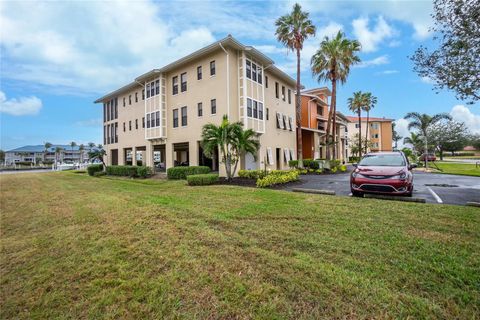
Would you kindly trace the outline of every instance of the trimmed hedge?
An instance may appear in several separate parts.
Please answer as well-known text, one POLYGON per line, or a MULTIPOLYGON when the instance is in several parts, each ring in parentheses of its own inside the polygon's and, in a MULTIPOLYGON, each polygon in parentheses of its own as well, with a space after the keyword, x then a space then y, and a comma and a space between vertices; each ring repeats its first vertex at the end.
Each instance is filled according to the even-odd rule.
POLYGON ((263 170, 240 170, 238 174, 240 178, 255 179, 260 179, 266 176, 267 173, 263 170))
POLYGON ((152 172, 151 168, 144 166, 126 166, 116 165, 114 166, 107 166, 106 170, 106 174, 108 175, 119 176, 125 176, 134 178, 137 177, 141 178, 145 178, 151 175, 153 173, 152 172))
POLYGON ((298 160, 289 160, 288 163, 289 167, 292 168, 298 168, 298 160))
POLYGON ((269 187, 275 185, 282 184, 298 180, 299 173, 298 170, 293 170, 287 171, 277 170, 269 173, 268 175, 261 179, 258 179, 256 183, 257 187, 263 188, 265 187, 269 187))
POLYGON ((96 177, 98 177, 106 175, 106 172, 104 171, 99 171, 95 172, 93 176, 96 177))
POLYGON ((206 166, 179 166, 177 167, 168 168, 167 171, 167 175, 168 179, 183 179, 185 180, 187 176, 191 175, 206 174, 211 172, 210 168, 206 166))
MULTIPOLYGON (((303 164, 303 167, 306 169, 311 169, 316 170, 320 168, 319 162, 316 160, 308 159, 304 159, 302 160, 303 164)), ((294 169, 298 168, 298 160, 290 160, 288 163, 290 168, 294 169)))
POLYGON ((94 176, 96 171, 97 172, 103 171, 103 164, 92 164, 87 167, 87 171, 90 176, 94 176))
POLYGON ((186 177, 188 185, 193 186, 197 186, 210 185, 215 183, 219 180, 219 176, 216 174, 212 174, 208 173, 210 174, 199 174, 189 175, 186 177))

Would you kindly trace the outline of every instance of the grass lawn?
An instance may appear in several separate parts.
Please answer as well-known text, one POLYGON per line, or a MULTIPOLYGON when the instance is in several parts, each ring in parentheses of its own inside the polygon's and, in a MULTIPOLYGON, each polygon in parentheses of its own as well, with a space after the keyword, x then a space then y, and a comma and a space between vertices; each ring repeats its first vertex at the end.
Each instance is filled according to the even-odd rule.
POLYGON ((221 319, 416 318, 480 318, 480 209, 471 207, 391 202, 380 200, 300 194, 281 191, 224 186, 188 187, 181 181, 127 180, 89 177, 84 174, 63 173, 0 175, 1 227, 1 299, 0 318, 52 318, 221 319))
MULTIPOLYGON (((480 167, 476 168, 475 164, 466 163, 462 163, 440 162, 435 162, 435 163, 442 171, 441 173, 453 174, 464 175, 476 176, 480 176, 480 167)), ((428 164, 434 168, 435 168, 435 166, 428 164)))

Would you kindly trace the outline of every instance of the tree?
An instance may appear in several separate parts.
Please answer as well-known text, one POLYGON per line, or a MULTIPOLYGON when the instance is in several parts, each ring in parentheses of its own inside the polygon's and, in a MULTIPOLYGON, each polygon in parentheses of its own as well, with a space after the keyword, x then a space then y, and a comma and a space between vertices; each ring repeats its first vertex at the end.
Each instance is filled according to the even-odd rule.
MULTIPOLYGON (((357 55, 361 47, 360 43, 356 40, 350 40, 345 38, 345 34, 339 31, 335 37, 331 39, 327 37, 320 43, 320 47, 311 59, 311 67, 313 75, 317 76, 317 81, 330 81, 332 85, 332 93, 331 104, 328 117, 325 139, 328 140, 336 140, 335 129, 336 131, 336 103, 337 81, 344 85, 350 72, 350 67, 355 64, 359 63, 360 59, 357 55)), ((327 147, 327 160, 330 160, 330 149, 327 147)), ((336 158, 336 148, 334 143, 333 153, 333 157, 336 158)))
POLYGON ((102 147, 100 144, 99 147, 95 149, 91 149, 91 150, 89 153, 90 160, 97 159, 99 159, 102 163, 105 169, 106 167, 106 165, 103 159, 106 154, 106 152, 102 147))
POLYGON ((480 2, 476 0, 433 0, 434 13, 432 15, 435 24, 431 31, 435 32, 434 40, 439 42, 439 47, 431 52, 424 46, 420 46, 410 58, 414 63, 414 70, 422 77, 426 77, 434 81, 434 89, 439 90, 446 88, 455 92, 457 97, 462 100, 467 100, 471 104, 480 99, 480 19, 479 15, 480 9, 480 2))
POLYGON ((362 137, 361 142, 359 138, 360 136, 358 133, 354 135, 352 140, 351 141, 351 145, 350 150, 353 156, 357 156, 361 157, 361 145, 370 148, 374 145, 373 144, 369 139, 365 138, 362 137))
POLYGON ((83 153, 85 149, 85 148, 84 144, 80 144, 79 149, 79 159, 80 163, 83 163, 83 153))
MULTIPOLYGON (((350 110, 358 115, 358 127, 359 131, 358 133, 361 138, 361 112, 363 108, 365 95, 360 91, 353 93, 353 97, 349 98, 348 98, 347 102, 349 109, 350 110)), ((360 158, 362 155, 362 139, 357 139, 358 147, 358 152, 360 158)))
POLYGON ((470 139, 468 144, 472 146, 477 150, 480 150, 480 134, 473 134, 475 135, 471 135, 470 139))
MULTIPOLYGON (((366 131, 366 138, 368 141, 369 137, 369 114, 370 110, 374 108, 377 102, 377 97, 373 96, 370 92, 365 92, 363 100, 364 100, 363 111, 367 112, 366 131)), ((366 144, 365 147, 365 152, 366 154, 368 150, 366 144)))
POLYGON ((0 162, 4 163, 5 159, 5 151, 1 149, 0 150, 0 162))
POLYGON ((403 141, 405 145, 406 144, 410 144, 414 153, 421 153, 424 146, 422 137, 418 134, 414 132, 410 132, 410 137, 405 137, 403 141))
POLYGON ((395 143, 394 148, 394 150, 397 150, 398 148, 398 141, 400 141, 403 137, 399 135, 395 128, 396 124, 394 121, 392 124, 392 139, 395 143))
MULTIPOLYGON (((442 120, 451 120, 451 116, 445 113, 442 113, 431 116, 427 114, 422 114, 415 112, 409 112, 404 118, 410 120, 408 127, 409 130, 413 129, 417 129, 422 136, 424 141, 425 149, 425 153, 428 153, 428 131, 431 126, 438 122, 442 120)), ((425 158, 425 168, 428 169, 428 163, 426 155, 425 158)))
POLYGON ((53 145, 49 142, 45 142, 44 145, 44 159, 43 159, 45 162, 46 158, 46 156, 49 148, 50 149, 52 146, 53 145))
POLYGON ((260 145, 257 139, 257 134, 251 129, 243 130, 241 122, 230 123, 226 115, 224 115, 221 125, 207 124, 202 127, 202 136, 201 145, 204 151, 205 156, 212 158, 214 155, 216 150, 220 150, 221 161, 225 166, 227 180, 231 180, 235 174, 239 160, 242 154, 251 153, 256 159, 256 154, 260 145))
POLYGON ((60 153, 61 153, 63 149, 62 147, 58 147, 58 145, 55 149, 55 162, 57 163, 59 160, 60 153))
POLYGON ((301 93, 300 70, 300 53, 303 48, 303 44, 306 39, 311 36, 314 36, 316 29, 309 17, 309 13, 302 11, 300 6, 297 2, 293 7, 293 11, 289 14, 282 16, 276 20, 275 24, 277 28, 276 33, 277 39, 287 47, 290 51, 296 51, 297 63, 296 92, 296 99, 297 149, 297 157, 300 166, 303 166, 302 161, 302 149, 301 112, 301 93))
POLYGON ((468 144, 469 140, 469 133, 465 123, 452 120, 444 122, 439 122, 431 126, 428 130, 428 134, 432 142, 440 154, 440 159, 443 160, 443 152, 446 151, 454 152, 462 149, 468 144))

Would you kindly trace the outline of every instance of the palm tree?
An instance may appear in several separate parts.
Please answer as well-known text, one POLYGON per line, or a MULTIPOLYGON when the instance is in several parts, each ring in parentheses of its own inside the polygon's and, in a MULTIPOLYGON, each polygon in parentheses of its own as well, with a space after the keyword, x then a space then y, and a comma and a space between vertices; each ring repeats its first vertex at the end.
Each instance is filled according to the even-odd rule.
POLYGON ((46 160, 46 156, 48 151, 48 149, 52 147, 52 144, 49 142, 45 142, 44 145, 44 160, 43 158, 44 162, 46 160))
MULTIPOLYGON (((331 139, 336 140, 335 136, 336 126, 336 103, 337 81, 344 85, 349 74, 351 66, 360 62, 360 58, 356 54, 360 51, 361 45, 357 40, 350 40, 345 38, 345 34, 339 31, 335 37, 331 39, 327 37, 320 43, 320 47, 311 59, 311 67, 313 74, 317 76, 317 81, 331 81, 332 85, 332 93, 331 104, 327 124, 327 129, 325 137, 326 141, 331 139)), ((330 160, 330 151, 327 147, 327 160, 330 160)), ((334 152, 333 157, 336 158, 336 148, 334 143, 334 152)))
POLYGON ((309 37, 315 35, 316 28, 309 18, 309 13, 301 11, 301 6, 297 3, 293 6, 293 11, 289 14, 282 16, 276 20, 275 24, 277 28, 276 33, 277 39, 287 47, 290 51, 296 51, 297 63, 296 94, 296 103, 297 147, 297 158, 299 162, 299 166, 303 167, 302 156, 302 148, 301 113, 301 93, 300 70, 300 53, 303 48, 304 41, 309 37))
POLYGON ((84 144, 80 144, 79 149, 79 159, 80 163, 83 163, 83 152, 85 149, 85 148, 84 144))
MULTIPOLYGON (((377 97, 374 96, 369 92, 366 93, 364 93, 364 101, 365 103, 363 107, 363 112, 364 110, 367 114, 366 129, 366 139, 369 140, 369 114, 370 110, 374 108, 377 102, 377 97)), ((367 145, 365 145, 365 153, 367 153, 367 145)))
POLYGON ((63 149, 62 147, 57 146, 55 149, 55 162, 57 163, 59 161, 59 157, 61 152, 63 149))
POLYGON ((362 155, 362 141, 361 136, 362 138, 361 131, 361 112, 365 104, 365 94, 360 91, 353 93, 353 97, 349 98, 348 98, 347 102, 349 109, 350 110, 358 115, 358 127, 359 131, 358 135, 359 135, 358 143, 359 157, 363 156, 362 155))
POLYGON ((398 148, 398 141, 400 141, 403 137, 399 135, 397 131, 395 129, 396 124, 394 121, 392 124, 392 139, 395 143, 394 150, 397 150, 398 148))
MULTIPOLYGON (((413 129, 417 129, 422 136, 424 141, 425 150, 425 154, 429 153, 428 152, 428 130, 431 126, 440 121, 445 119, 450 120, 452 119, 450 115, 446 113, 441 113, 431 116, 427 114, 421 114, 417 112, 410 112, 403 118, 411 120, 408 126, 409 130, 413 129)), ((428 166, 427 156, 424 157, 425 163, 425 170, 428 166)))
POLYGON ((256 138, 256 134, 252 129, 243 130, 241 122, 230 123, 226 115, 224 115, 221 125, 207 124, 202 127, 202 136, 201 145, 206 156, 210 158, 214 156, 216 150, 220 150, 222 161, 225 166, 227 176, 227 180, 231 180, 235 173, 240 156, 244 153, 250 153, 256 157, 256 153, 259 147, 259 142, 256 138))
POLYGON ((423 142, 421 138, 420 134, 416 134, 415 132, 410 132, 410 137, 405 137, 403 141, 404 144, 408 144, 412 145, 412 148, 415 154, 416 153, 422 148, 423 142))

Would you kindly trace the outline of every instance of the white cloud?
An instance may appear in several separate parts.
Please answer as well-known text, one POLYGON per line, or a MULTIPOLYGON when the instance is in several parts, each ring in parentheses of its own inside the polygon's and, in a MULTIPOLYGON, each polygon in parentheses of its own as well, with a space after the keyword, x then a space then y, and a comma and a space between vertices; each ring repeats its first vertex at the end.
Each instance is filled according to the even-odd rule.
POLYGON ((383 55, 376 58, 369 60, 365 60, 360 63, 361 64, 355 65, 353 66, 357 68, 362 68, 374 66, 389 64, 390 61, 389 60, 388 55, 383 55))
POLYGON ((454 120, 460 122, 464 122, 471 132, 476 134, 480 134, 480 115, 472 113, 470 109, 463 105, 455 105, 450 112, 450 114, 454 120))
POLYGON ((385 70, 383 71, 375 73, 378 75, 385 75, 396 74, 400 72, 397 70, 385 70))
POLYGON ((392 27, 388 24, 382 16, 379 16, 377 20, 376 24, 371 30, 369 27, 369 18, 360 18, 353 20, 352 24, 353 28, 353 32, 356 37, 360 42, 362 46, 362 51, 367 52, 373 52, 377 50, 380 43, 384 42, 387 39, 393 37, 395 32, 392 27))
POLYGON ((408 129, 408 127, 409 121, 405 119, 401 118, 395 121, 395 128, 396 132, 403 138, 398 142, 398 148, 400 149, 404 147, 403 140, 405 138, 410 136, 410 132, 408 129))
POLYGON ((426 84, 435 84, 435 81, 429 77, 425 76, 423 77, 422 78, 421 76, 420 81, 426 84))
POLYGON ((341 31, 344 29, 343 25, 339 24, 335 22, 330 22, 330 23, 323 27, 317 29, 316 36, 316 38, 320 40, 321 42, 327 35, 327 37, 332 38, 339 32, 337 31, 341 31))
POLYGON ((28 97, 21 97, 17 99, 16 98, 8 99, 7 98, 4 92, 0 91, 0 112, 8 114, 15 116, 34 115, 38 114, 42 106, 42 101, 38 98, 34 96, 28 97))

